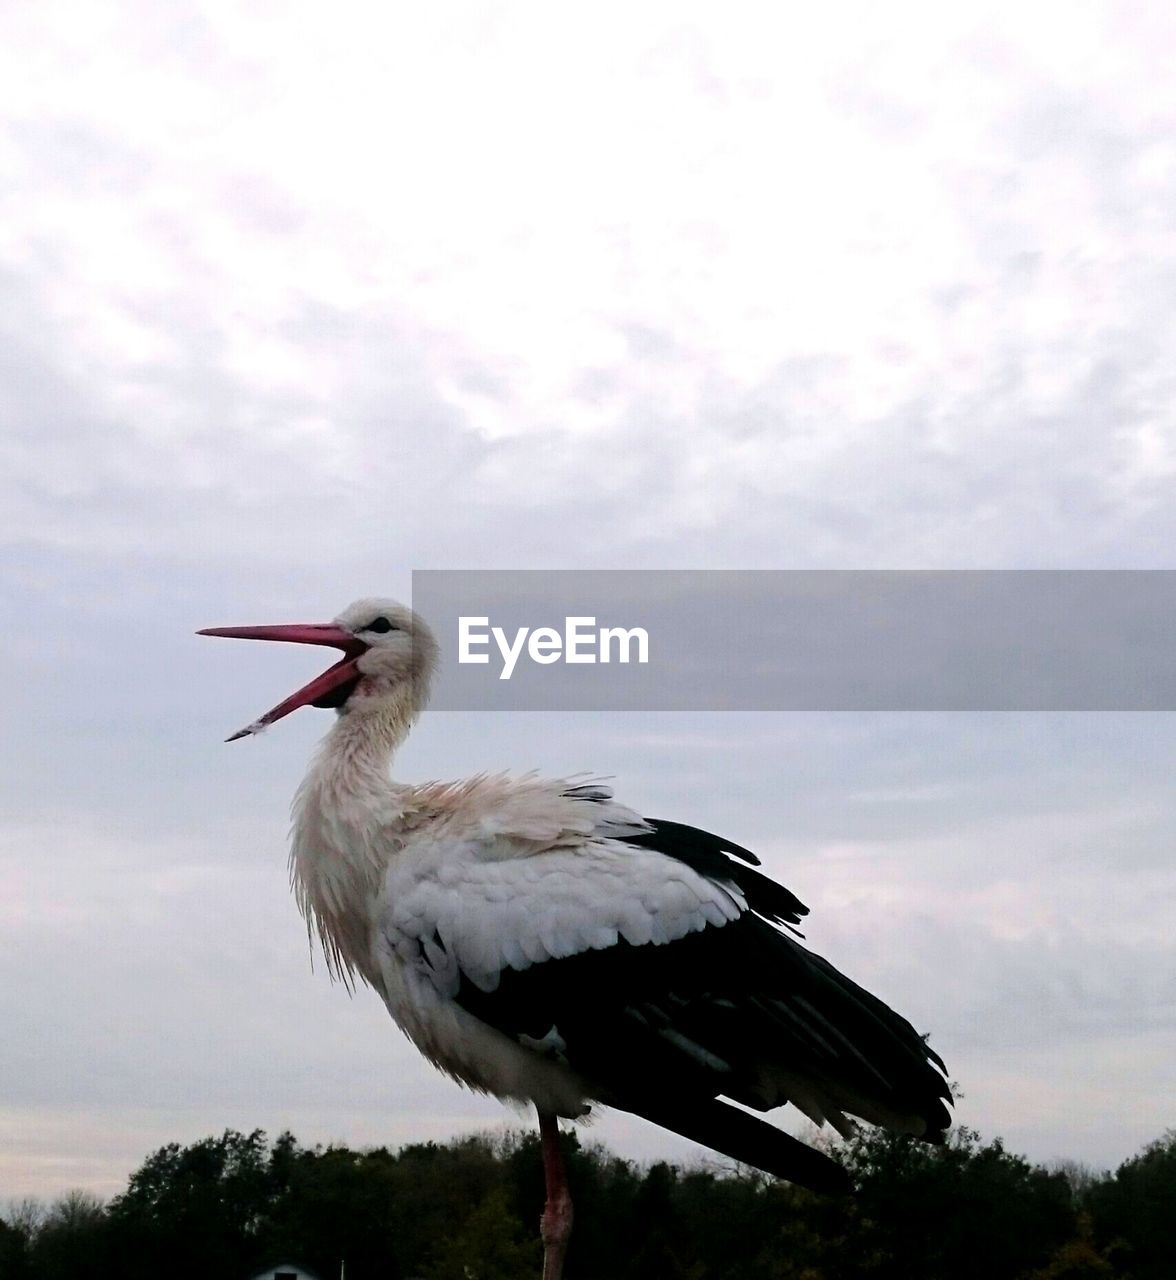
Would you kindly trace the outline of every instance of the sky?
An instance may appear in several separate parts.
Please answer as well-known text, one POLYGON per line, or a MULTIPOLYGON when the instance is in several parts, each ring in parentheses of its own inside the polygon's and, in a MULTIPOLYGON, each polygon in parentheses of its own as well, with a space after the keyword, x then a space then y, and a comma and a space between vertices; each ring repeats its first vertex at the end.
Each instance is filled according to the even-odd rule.
MULTIPOLYGON (((713 5, 383 4, 11 2, 0 13, 0 519, 5 689, 0 780, 0 1198, 118 1189, 151 1149, 232 1128, 292 1129, 302 1141, 394 1145, 526 1121, 441 1079, 394 1029, 373 993, 345 994, 311 958, 285 872, 289 801, 327 714, 303 710, 257 741, 220 741, 315 672, 313 655, 196 639, 202 625, 328 619, 359 595, 407 596, 412 570, 435 568, 1174 568, 1176 455, 1176 13, 1168 3, 713 5)), ((1034 1158, 1113 1166, 1169 1126, 1176 1087, 1176 724, 1170 714, 692 713, 530 714, 427 714, 395 765, 406 781, 505 768, 606 773, 633 807, 721 831, 751 848, 812 907, 808 941, 930 1033, 962 1091, 958 1119, 1034 1158)), ((699 1153, 638 1120, 608 1115, 588 1133, 641 1160, 699 1153)))

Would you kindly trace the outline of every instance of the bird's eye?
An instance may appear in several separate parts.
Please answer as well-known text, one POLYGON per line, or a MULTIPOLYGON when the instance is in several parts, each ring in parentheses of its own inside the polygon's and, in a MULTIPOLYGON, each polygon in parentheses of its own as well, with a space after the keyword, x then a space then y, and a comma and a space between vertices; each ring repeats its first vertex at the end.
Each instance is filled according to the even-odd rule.
POLYGON ((376 619, 367 629, 367 630, 381 634, 400 629, 385 617, 381 616, 376 619))

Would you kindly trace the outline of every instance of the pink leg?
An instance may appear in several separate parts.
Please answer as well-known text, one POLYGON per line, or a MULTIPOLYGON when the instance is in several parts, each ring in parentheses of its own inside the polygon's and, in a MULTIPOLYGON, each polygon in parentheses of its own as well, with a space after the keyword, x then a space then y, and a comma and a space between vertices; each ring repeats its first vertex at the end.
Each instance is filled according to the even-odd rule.
POLYGON ((546 1183, 546 1204, 541 1220, 541 1236, 544 1246, 543 1280, 561 1280, 568 1241, 572 1228, 573 1211, 559 1139, 558 1121, 554 1115, 538 1112, 546 1183))

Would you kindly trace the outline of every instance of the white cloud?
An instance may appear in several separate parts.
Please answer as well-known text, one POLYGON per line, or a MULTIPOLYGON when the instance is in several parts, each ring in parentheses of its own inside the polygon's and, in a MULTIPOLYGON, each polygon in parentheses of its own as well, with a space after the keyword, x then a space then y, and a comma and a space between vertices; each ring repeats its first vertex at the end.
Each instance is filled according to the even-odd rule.
MULTIPOLYGON (((11 181, 0 214, 0 523, 6 546, 6 788, 3 1000, 27 1036, 0 1058, 16 1145, 0 1190, 111 1183, 153 1143, 290 1118, 305 1139, 428 1137, 499 1114, 435 1081, 367 1000, 351 1003, 308 974, 281 864, 285 805, 318 724, 310 714, 231 758, 216 740, 299 678, 298 655, 212 654, 188 633, 210 623, 332 615, 352 595, 404 590, 412 566, 1165 566, 1171 563, 1174 377, 1167 336, 1176 324, 1173 27, 1168 6, 822 7, 596 6, 588 18, 546 5, 356 6, 345 21, 313 5, 92 6, 62 3, 13 8, 0 47, 0 166, 11 181), (310 1022, 333 1034, 310 1039, 331 1097, 287 1053, 310 1022)), ((420 776, 511 765, 615 770, 632 800, 756 842, 815 907, 812 936, 945 1037, 971 1118, 1040 1154, 1116 1159, 1160 1129, 1172 1015, 1154 978, 1169 973, 1171 731, 1157 721, 919 719, 495 720, 495 735, 443 716, 423 725, 403 765, 420 776), (1082 1121, 1119 1100, 1131 1123, 1082 1121), (1133 1072, 1147 1086, 1123 1103, 1121 1077, 1133 1072)), ((599 1131, 658 1151, 641 1126, 610 1120, 599 1131)))

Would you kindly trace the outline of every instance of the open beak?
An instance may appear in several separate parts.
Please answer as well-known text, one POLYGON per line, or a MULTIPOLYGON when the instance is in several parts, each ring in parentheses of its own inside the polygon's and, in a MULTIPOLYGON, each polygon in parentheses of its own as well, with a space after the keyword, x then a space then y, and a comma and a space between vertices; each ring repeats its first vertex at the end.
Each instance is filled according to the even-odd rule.
POLYGON ((342 650, 345 656, 316 678, 250 724, 230 736, 226 741, 232 741, 259 732, 303 705, 340 706, 361 676, 356 660, 369 648, 351 633, 333 624, 290 624, 210 628, 201 630, 196 634, 221 637, 286 642, 328 646, 342 650))

